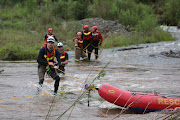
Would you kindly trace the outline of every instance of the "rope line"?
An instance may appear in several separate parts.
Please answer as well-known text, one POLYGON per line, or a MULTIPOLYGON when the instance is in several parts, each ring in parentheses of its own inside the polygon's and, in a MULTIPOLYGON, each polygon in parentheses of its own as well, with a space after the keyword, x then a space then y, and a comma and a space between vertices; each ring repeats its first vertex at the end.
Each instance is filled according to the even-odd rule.
MULTIPOLYGON (((82 69, 85 69, 95 71, 100 71, 102 70, 95 69, 85 68, 72 66, 66 66, 69 67, 82 69)), ((111 71, 107 71, 105 72, 116 73, 123 73, 128 74, 130 72, 123 72, 111 71)))
MULTIPOLYGON (((109 58, 105 57, 101 55, 98 55, 93 52, 87 51, 89 53, 95 54, 94 55, 105 59, 110 61, 118 63, 122 65, 134 68, 137 68, 134 66, 130 65, 120 62, 113 60, 109 58)), ((85 50, 90 44, 90 43, 83 49, 84 52, 85 50)), ((68 48, 68 49, 73 51, 73 50, 68 48)), ((98 47, 99 47, 99 46, 98 45, 98 47)), ((67 47, 66 46, 66 48, 67 48, 67 47)))
POLYGON ((86 83, 82 81, 69 74, 59 69, 58 70, 64 73, 73 78, 79 82, 83 83, 84 84, 86 83))
MULTIPOLYGON (((0 102, 5 101, 14 100, 26 98, 29 98, 42 96, 53 95, 55 93, 48 93, 50 94, 45 94, 35 95, 29 96, 17 97, 5 99, 0 99, 0 102)), ((57 94, 60 93, 68 93, 80 91, 82 90, 73 90, 75 91, 71 91, 61 92, 57 92, 57 94)))
POLYGON ((99 48, 99 44, 97 47, 91 44, 94 48, 99 48))
POLYGON ((89 53, 92 53, 96 56, 106 59, 110 61, 118 63, 122 65, 134 68, 136 68, 136 67, 131 65, 125 64, 121 62, 116 61, 109 58, 105 57, 101 55, 98 55, 93 52, 86 51, 89 53))
POLYGON ((87 47, 91 44, 90 43, 82 50, 85 51, 86 51, 87 47))

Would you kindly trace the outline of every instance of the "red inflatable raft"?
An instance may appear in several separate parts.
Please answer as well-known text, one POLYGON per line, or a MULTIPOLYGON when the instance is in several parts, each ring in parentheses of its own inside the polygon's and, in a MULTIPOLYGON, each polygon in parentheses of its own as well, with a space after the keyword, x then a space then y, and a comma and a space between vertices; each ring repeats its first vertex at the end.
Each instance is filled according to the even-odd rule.
POLYGON ((180 107, 180 98, 166 95, 167 96, 159 94, 155 95, 150 93, 144 93, 128 91, 117 88, 108 84, 104 84, 100 86, 98 90, 100 96, 104 99, 111 103, 113 103, 120 106, 124 107, 128 107, 130 109, 138 111, 142 111, 142 112, 146 110, 146 112, 150 112, 162 110, 172 110, 176 108, 176 107, 180 107))

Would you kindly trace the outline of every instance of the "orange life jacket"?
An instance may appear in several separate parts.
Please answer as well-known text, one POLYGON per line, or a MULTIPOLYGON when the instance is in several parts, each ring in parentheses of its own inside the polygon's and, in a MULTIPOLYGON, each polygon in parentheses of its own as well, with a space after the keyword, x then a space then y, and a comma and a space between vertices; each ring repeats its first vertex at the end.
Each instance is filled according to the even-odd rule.
POLYGON ((42 47, 46 48, 45 49, 45 53, 44 58, 48 60, 46 61, 50 61, 53 62, 56 55, 55 50, 54 48, 53 51, 49 52, 47 48, 47 45, 42 47))

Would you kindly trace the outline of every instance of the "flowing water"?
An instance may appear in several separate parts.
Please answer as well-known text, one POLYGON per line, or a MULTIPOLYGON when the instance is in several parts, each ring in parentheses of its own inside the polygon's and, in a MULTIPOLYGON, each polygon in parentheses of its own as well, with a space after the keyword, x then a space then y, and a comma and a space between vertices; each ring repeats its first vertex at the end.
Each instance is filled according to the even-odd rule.
MULTIPOLYGON (((176 27, 170 27, 169 31, 178 38, 176 41, 168 42, 163 42, 148 44, 143 44, 138 46, 146 48, 126 51, 116 51, 120 48, 106 49, 103 50, 102 55, 96 63, 94 59, 94 55, 92 55, 92 62, 84 62, 82 61, 78 63, 73 62, 74 55, 74 51, 69 51, 70 61, 66 69, 67 73, 84 82, 88 76, 87 83, 90 83, 97 75, 100 71, 91 71, 90 69, 102 70, 103 67, 110 61, 109 65, 104 69, 107 71, 105 76, 94 82, 97 86, 99 86, 104 83, 108 83, 122 89, 129 90, 147 92, 155 91, 160 93, 171 94, 178 96, 180 96, 180 59, 167 57, 160 55, 160 52, 172 50, 180 51, 180 30, 177 30, 176 27)), ((54 81, 50 78, 47 77, 40 93, 37 92, 38 79, 37 70, 37 65, 36 61, 0 61, 0 71, 5 70, 0 75, 0 120, 44 120, 46 117, 54 96, 50 95, 37 96, 33 97, 32 96, 38 94, 47 94, 52 93, 54 81), (23 97, 24 96, 30 96, 29 98, 8 99, 11 98, 23 97)), ((95 92, 91 92, 90 107, 87 106, 87 96, 84 96, 76 105, 69 119, 72 120, 108 120, 113 118, 121 112, 121 108, 104 101, 98 94, 96 90, 95 92), (110 108, 108 114, 105 112, 110 108)), ((55 97, 48 120, 53 120, 57 119, 59 115, 63 113, 77 98, 83 85, 82 83, 67 75, 63 76, 61 78, 59 91, 77 91, 70 94, 61 94, 55 97)), ((140 114, 130 111, 126 111, 115 119, 122 120, 150 120, 163 114, 158 112, 154 112, 145 114, 140 114)), ((70 111, 68 111, 62 118, 62 120, 66 120, 68 118, 70 111)), ((166 30, 166 27, 162 28, 166 30)))

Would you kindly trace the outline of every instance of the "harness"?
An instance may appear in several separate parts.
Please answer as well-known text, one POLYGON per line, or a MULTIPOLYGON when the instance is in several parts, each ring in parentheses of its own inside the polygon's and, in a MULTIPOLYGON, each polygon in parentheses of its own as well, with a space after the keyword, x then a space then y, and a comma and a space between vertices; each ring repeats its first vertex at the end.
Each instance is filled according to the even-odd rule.
POLYGON ((56 55, 55 50, 54 48, 52 52, 51 50, 50 54, 47 48, 47 46, 48 45, 44 46, 45 50, 45 53, 44 58, 48 60, 46 61, 53 61, 56 55))
POLYGON ((91 32, 90 31, 86 33, 85 31, 82 31, 84 35, 83 36, 83 40, 90 40, 91 38, 91 32))

